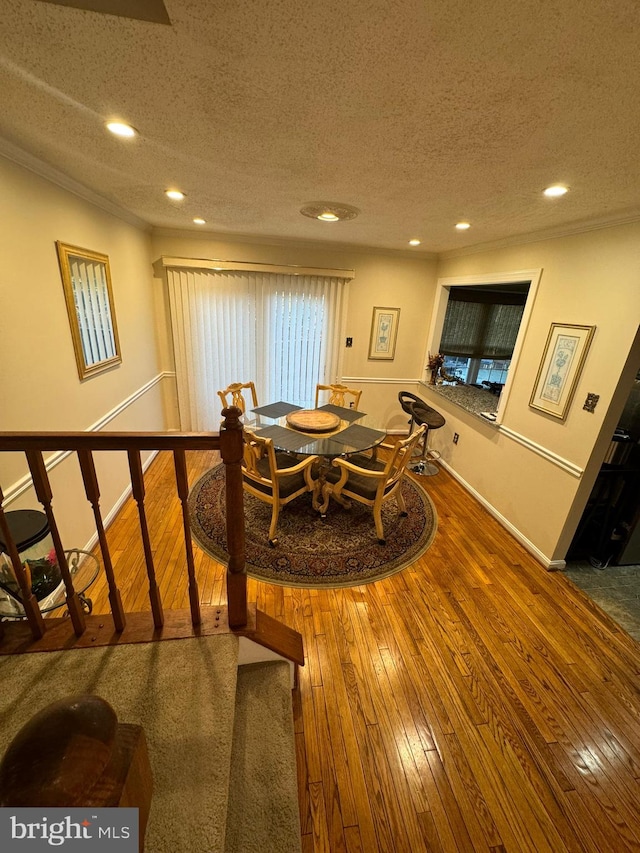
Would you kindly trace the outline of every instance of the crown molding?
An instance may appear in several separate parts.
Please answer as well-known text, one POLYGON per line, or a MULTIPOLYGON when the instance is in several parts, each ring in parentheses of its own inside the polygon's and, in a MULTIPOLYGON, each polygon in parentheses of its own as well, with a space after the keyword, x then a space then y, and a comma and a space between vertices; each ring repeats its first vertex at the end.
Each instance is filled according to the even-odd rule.
POLYGON ((608 217, 603 217, 591 220, 583 220, 565 225, 550 228, 477 244, 471 246, 440 252, 437 257, 441 261, 510 247, 518 245, 542 242, 546 240, 564 238, 603 229, 612 228, 640 222, 640 210, 636 209, 608 217))
POLYGON ((325 252, 370 254, 394 257, 400 257, 406 260, 431 261, 437 261, 439 257, 437 253, 417 252, 412 250, 388 249, 358 244, 305 240, 293 237, 285 238, 202 230, 200 227, 197 231, 190 228, 170 228, 157 226, 152 228, 152 237, 160 238, 165 237, 186 238, 204 242, 213 240, 234 243, 241 243, 253 245, 264 245, 315 250, 321 250, 325 252))
POLYGON ((81 198, 108 213, 155 237, 177 237, 203 241, 217 240, 233 243, 290 247, 328 252, 375 255, 430 262, 442 261, 520 245, 573 236, 598 230, 617 227, 640 222, 640 209, 633 209, 611 216, 582 221, 439 252, 430 252, 411 249, 390 249, 360 244, 303 239, 292 237, 261 236, 231 232, 203 231, 202 229, 157 227, 97 193, 78 181, 0 136, 0 156, 18 165, 81 198))
POLYGON ((151 225, 130 212, 105 198, 74 179, 27 152, 0 136, 0 156, 22 167, 55 185, 79 197, 106 212, 148 233, 151 231, 151 225))

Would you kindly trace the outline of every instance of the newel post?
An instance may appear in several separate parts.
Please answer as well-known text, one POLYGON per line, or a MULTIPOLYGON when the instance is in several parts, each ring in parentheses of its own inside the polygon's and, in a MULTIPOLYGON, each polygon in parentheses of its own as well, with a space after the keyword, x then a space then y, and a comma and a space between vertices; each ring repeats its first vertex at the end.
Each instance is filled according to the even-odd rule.
POLYGON ((241 463, 243 456, 243 428, 240 421, 241 411, 236 407, 230 407, 221 411, 224 418, 220 431, 220 446, 222 460, 225 466, 225 480, 227 515, 226 522, 227 547, 229 555, 227 578, 228 619, 230 627, 244 627, 247 623, 247 579, 245 565, 245 523, 243 501, 243 484, 241 463))

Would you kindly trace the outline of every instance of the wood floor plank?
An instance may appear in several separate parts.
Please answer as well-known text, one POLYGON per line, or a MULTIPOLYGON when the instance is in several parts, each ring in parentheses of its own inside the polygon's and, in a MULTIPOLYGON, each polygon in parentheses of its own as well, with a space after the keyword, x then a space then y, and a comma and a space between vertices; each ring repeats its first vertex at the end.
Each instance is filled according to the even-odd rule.
MULTIPOLYGON (((561 573, 546 571, 444 470, 436 476, 417 478, 432 497, 440 521, 432 546, 406 570, 377 583, 342 589, 306 589, 278 587, 248 578, 248 599, 303 634, 305 659, 293 700, 303 852, 387 853, 457 851, 609 853, 640 849, 640 647, 561 573)), ((164 609, 187 599, 180 511, 171 456, 161 452, 145 473, 146 507, 164 609)), ((150 609, 136 506, 128 500, 106 533, 125 610, 150 609)), ((214 606, 224 602, 225 568, 195 546, 194 557, 201 601, 214 606)), ((217 453, 188 453, 189 478, 192 483, 217 462, 217 453)), ((108 589, 102 576, 90 589, 95 613, 108 613, 108 589)))
MULTIPOLYGON (((327 635, 332 636, 329 628, 326 634, 317 638, 321 666, 328 682, 336 686, 334 691, 326 691, 316 687, 313 698, 322 696, 324 713, 322 719, 323 729, 321 739, 323 746, 320 757, 323 764, 323 780, 329 775, 335 780, 339 794, 338 798, 344 827, 358 825, 358 818, 348 765, 345 738, 349 736, 348 724, 341 725, 340 709, 334 700, 335 696, 340 694, 340 660, 331 660, 327 652, 327 635)), ((318 705, 314 704, 316 711, 316 724, 320 721, 318 705)), ((327 785, 325 780, 325 790, 327 785)))
MULTIPOLYGON (((330 850, 346 851, 346 843, 344 838, 342 809, 345 802, 344 796, 340 794, 332 744, 329 732, 324 689, 316 687, 312 690, 317 737, 321 746, 320 757, 324 806, 324 812, 327 828, 330 850)), ((352 817, 348 822, 355 823, 352 817)))

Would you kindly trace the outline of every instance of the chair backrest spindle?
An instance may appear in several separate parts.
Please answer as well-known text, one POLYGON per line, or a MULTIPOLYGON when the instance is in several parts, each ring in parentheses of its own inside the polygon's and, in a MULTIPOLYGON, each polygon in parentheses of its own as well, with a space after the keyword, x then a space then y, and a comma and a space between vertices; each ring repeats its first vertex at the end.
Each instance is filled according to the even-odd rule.
POLYGON ((225 389, 217 392, 222 404, 224 410, 230 407, 238 407, 243 415, 246 411, 246 402, 243 394, 243 390, 248 390, 251 395, 251 403, 253 408, 257 408, 258 404, 257 395, 254 382, 250 381, 245 383, 238 382, 232 383, 225 389))
POLYGON ((334 405, 342 407, 348 407, 345 398, 350 396, 352 399, 350 406, 357 411, 362 393, 362 390, 349 389, 348 386, 341 384, 328 384, 330 385, 317 384, 315 398, 315 407, 318 408, 320 395, 321 392, 329 392, 328 403, 334 405))

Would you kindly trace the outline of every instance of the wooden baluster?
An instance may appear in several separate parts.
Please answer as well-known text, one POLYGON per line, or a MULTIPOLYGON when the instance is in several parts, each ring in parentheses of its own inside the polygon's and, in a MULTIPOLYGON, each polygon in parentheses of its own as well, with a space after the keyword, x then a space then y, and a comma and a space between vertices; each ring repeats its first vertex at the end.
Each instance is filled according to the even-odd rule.
POLYGON ((88 450, 78 450, 77 454, 82 474, 86 496, 92 506, 97 531, 109 590, 108 596, 115 628, 119 632, 124 630, 126 623, 125 615, 120 593, 117 586, 107 540, 100 510, 100 491, 92 453, 88 450))
POLYGON ((239 418, 242 414, 237 407, 223 409, 222 414, 225 419, 220 429, 221 454, 225 467, 227 517, 226 522, 227 544, 229 555, 227 574, 228 618, 230 627, 241 627, 247 624, 247 578, 245 564, 245 523, 243 505, 244 496, 241 463, 243 452, 243 430, 239 418))
MULTIPOLYGON (((23 566, 15 543, 12 538, 3 508, 4 496, 0 487, 0 530, 2 534, 2 538, 6 544, 8 556, 10 557, 14 573, 20 588, 24 611, 35 640, 41 638, 45 632, 45 624, 36 599, 33 594, 23 566)), ((0 639, 5 630, 1 628, 0 639)))
POLYGON ((86 627, 84 614, 80 599, 73 586, 73 582, 51 504, 53 496, 42 453, 35 450, 25 451, 32 477, 34 488, 39 501, 42 505, 48 520, 49 530, 52 538, 57 559, 66 591, 66 604, 75 633, 79 636, 84 633, 86 627))
POLYGON ((199 625, 201 621, 199 594, 196 578, 187 501, 189 490, 185 450, 177 449, 173 451, 178 495, 181 501, 188 573, 190 607, 193 625, 199 625))
POLYGON ((164 623, 164 615, 159 590, 157 584, 144 503, 145 493, 144 479, 140 454, 138 450, 128 450, 129 467, 131 476, 133 496, 137 504, 146 565, 149 582, 149 594, 154 624, 157 629, 161 628, 164 623))

